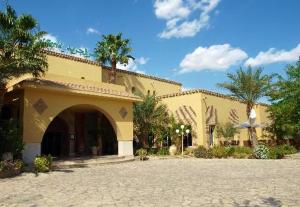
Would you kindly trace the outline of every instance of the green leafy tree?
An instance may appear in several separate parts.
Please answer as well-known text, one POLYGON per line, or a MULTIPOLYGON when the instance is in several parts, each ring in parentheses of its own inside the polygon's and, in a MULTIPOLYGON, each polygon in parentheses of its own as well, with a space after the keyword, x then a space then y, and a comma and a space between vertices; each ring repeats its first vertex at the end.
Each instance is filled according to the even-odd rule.
POLYGON ((128 39, 122 39, 122 33, 120 33, 116 35, 111 34, 105 35, 102 36, 102 40, 98 42, 95 51, 97 61, 102 64, 106 64, 109 63, 111 67, 111 70, 109 74, 109 82, 112 83, 116 83, 116 67, 117 63, 126 64, 124 65, 128 64, 129 59, 135 59, 129 54, 132 50, 132 48, 130 48, 130 40, 128 39))
POLYGON ((167 129, 169 121, 169 117, 166 105, 161 103, 154 95, 142 95, 143 102, 135 103, 133 107, 134 121, 134 133, 139 139, 144 148, 149 147, 148 139, 150 135, 154 135, 156 138, 162 136, 167 129))
POLYGON ((25 74, 31 74, 35 77, 39 76, 44 73, 48 66, 46 56, 43 50, 47 48, 48 44, 42 39, 46 33, 42 31, 39 31, 37 21, 30 15, 24 14, 17 16, 16 12, 11 6, 7 5, 4 11, 0 11, 0 94, 0 109, 3 104, 3 97, 6 90, 6 85, 9 80, 19 77, 25 74))
MULTIPOLYGON (((229 80, 228 82, 220 83, 219 82, 218 86, 228 90, 232 96, 244 101, 247 107, 246 108, 247 117, 250 117, 250 112, 259 99, 265 96, 269 90, 271 81, 274 75, 262 75, 262 68, 258 68, 254 69, 250 66, 246 69, 241 68, 234 73, 228 73, 227 76, 229 80)), ((257 145, 257 140, 254 128, 249 128, 250 139, 253 145, 257 145)))
POLYGON ((270 115, 272 122, 270 129, 271 132, 276 135, 276 137, 280 139, 289 138, 300 138, 300 76, 300 59, 295 65, 288 65, 285 70, 286 74, 285 78, 279 75, 277 76, 278 80, 275 82, 269 95, 270 96, 271 106, 269 109, 270 115))

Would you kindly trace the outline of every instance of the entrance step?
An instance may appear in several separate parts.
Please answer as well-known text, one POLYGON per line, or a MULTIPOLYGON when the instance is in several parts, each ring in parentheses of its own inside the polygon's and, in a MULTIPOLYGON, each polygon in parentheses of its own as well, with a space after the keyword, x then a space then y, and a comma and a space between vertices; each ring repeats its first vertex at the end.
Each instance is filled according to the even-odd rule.
POLYGON ((121 156, 113 155, 111 156, 106 156, 86 157, 66 158, 68 159, 54 160, 53 163, 53 169, 58 169, 75 168, 79 168, 92 166, 97 165, 112 164, 116 164, 126 162, 135 161, 134 156, 121 156))

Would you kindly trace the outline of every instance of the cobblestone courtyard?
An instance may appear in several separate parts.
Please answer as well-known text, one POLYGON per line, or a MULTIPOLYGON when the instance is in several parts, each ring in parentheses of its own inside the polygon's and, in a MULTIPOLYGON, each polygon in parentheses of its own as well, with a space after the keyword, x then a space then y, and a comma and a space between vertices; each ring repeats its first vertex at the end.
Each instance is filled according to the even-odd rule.
POLYGON ((10 179, 0 180, 0 206, 121 206, 234 206, 238 207, 259 206, 300 206, 300 160, 219 160, 215 159, 211 160, 194 159, 185 159, 152 160, 143 162, 138 161, 113 165, 97 166, 52 172, 48 174, 41 174, 37 177, 30 173, 25 173, 21 176, 10 179))

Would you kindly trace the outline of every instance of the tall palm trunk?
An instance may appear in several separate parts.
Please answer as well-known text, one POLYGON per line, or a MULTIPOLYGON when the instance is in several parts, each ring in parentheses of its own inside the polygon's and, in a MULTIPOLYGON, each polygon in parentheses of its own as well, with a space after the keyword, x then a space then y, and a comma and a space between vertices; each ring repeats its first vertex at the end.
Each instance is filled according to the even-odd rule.
POLYGON ((256 130, 255 128, 251 126, 250 119, 250 115, 252 107, 253 109, 254 104, 250 103, 248 103, 247 106, 246 110, 247 114, 247 116, 249 120, 250 127, 248 128, 249 134, 249 138, 252 146, 254 147, 258 144, 257 139, 256 130))
POLYGON ((113 83, 114 85, 116 82, 116 65, 117 63, 115 59, 113 59, 111 63, 111 69, 109 73, 109 83, 113 83))
POLYGON ((4 105, 4 96, 6 92, 7 91, 6 86, 5 84, 0 84, 0 113, 1 113, 3 105, 4 105))

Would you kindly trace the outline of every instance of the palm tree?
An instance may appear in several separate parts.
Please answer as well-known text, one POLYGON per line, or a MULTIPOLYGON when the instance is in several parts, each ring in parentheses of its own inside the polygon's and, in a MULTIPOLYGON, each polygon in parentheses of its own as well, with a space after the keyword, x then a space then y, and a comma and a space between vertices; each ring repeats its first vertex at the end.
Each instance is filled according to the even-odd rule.
POLYGON ((149 147, 148 139, 149 135, 154 135, 157 137, 162 136, 163 132, 167 130, 168 125, 170 118, 168 114, 167 106, 165 104, 161 104, 157 98, 153 95, 141 95, 143 101, 138 103, 134 104, 133 110, 134 118, 134 133, 139 139, 144 147, 149 147))
POLYGON ((5 11, 0 11, 0 110, 2 106, 4 94, 6 91, 6 83, 13 78, 19 77, 25 74, 31 74, 35 77, 39 76, 45 72, 48 66, 46 56, 46 54, 42 51, 47 48, 48 44, 42 40, 43 36, 47 33, 38 30, 38 22, 30 15, 23 14, 18 17, 15 11, 11 6, 7 5, 5 11))
POLYGON ((129 53, 133 50, 129 47, 130 41, 129 39, 122 39, 122 33, 120 33, 116 35, 111 34, 107 35, 103 35, 101 41, 97 43, 97 47, 95 49, 96 58, 99 63, 104 64, 109 63, 111 66, 111 70, 109 74, 109 82, 112 83, 116 83, 116 67, 117 63, 126 64, 128 64, 129 58, 134 59, 129 53))
MULTIPOLYGON (((253 69, 250 65, 247 69, 240 68, 236 73, 228 73, 227 76, 230 82, 219 83, 218 86, 229 90, 232 96, 242 100, 246 103, 246 109, 247 117, 249 117, 251 110, 260 98, 266 95, 269 89, 271 80, 273 76, 267 75, 262 75, 262 69, 260 68, 253 69)), ((256 143, 257 145, 257 140, 255 134, 255 130, 250 127, 249 129, 250 139, 255 147, 256 143)))

